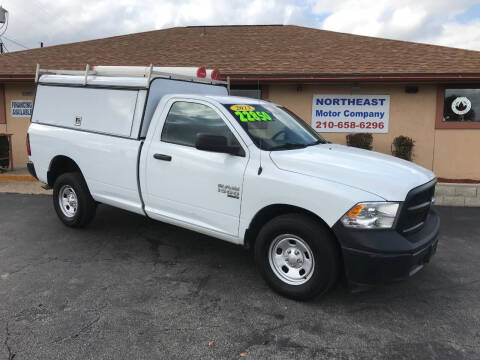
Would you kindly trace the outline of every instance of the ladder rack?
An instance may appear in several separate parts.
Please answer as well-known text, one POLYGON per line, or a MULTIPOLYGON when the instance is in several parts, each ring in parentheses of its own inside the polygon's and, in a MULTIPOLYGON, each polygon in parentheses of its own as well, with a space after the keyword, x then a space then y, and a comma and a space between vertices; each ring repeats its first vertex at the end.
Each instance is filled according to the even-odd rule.
POLYGON ((56 75, 60 75, 83 76, 83 85, 88 85, 88 76, 94 76, 117 77, 121 76, 128 77, 141 77, 146 78, 146 87, 148 88, 151 81, 155 78, 162 78, 194 82, 217 85, 227 85, 227 88, 230 89, 230 79, 228 76, 226 81, 203 77, 194 76, 193 73, 198 74, 200 71, 210 75, 219 77, 218 70, 214 70, 202 68, 172 67, 154 67, 151 64, 149 67, 133 66, 98 66, 92 67, 88 64, 86 64, 85 70, 47 69, 40 68, 40 64, 36 65, 35 83, 38 83, 41 75, 45 74, 56 75))

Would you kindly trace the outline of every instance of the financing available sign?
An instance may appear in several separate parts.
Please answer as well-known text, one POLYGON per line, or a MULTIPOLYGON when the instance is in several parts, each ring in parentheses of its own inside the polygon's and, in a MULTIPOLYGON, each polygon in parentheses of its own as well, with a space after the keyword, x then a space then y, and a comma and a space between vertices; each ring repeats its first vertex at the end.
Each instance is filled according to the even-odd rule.
POLYGON ((31 100, 12 100, 11 103, 11 116, 14 117, 31 117, 33 108, 33 101, 31 100))
POLYGON ((390 102, 390 95, 346 95, 338 94, 334 95, 314 94, 312 105, 312 127, 318 132, 348 132, 355 133, 359 132, 372 133, 388 133, 389 110, 390 102))

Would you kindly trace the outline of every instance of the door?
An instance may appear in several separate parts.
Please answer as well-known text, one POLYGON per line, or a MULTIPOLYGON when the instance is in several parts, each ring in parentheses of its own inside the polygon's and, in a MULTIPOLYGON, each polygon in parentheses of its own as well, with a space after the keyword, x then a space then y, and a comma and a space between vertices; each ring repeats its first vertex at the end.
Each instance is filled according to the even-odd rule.
POLYGON ((170 108, 162 126, 158 126, 148 149, 146 164, 145 182, 146 186, 145 209, 148 215, 159 220, 172 220, 206 230, 232 236, 238 236, 238 231, 243 179, 248 160, 248 155, 240 156, 199 150, 195 149, 196 135, 201 133, 227 136, 229 145, 240 144, 233 132, 233 128, 219 111, 208 103, 191 101, 174 101, 170 108))

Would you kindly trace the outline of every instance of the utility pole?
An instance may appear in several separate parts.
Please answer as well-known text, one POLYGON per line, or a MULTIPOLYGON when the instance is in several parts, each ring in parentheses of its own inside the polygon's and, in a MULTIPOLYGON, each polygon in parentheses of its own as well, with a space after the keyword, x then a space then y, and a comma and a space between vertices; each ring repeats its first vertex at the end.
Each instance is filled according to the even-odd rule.
MULTIPOLYGON (((8 25, 8 11, 1 6, 0 7, 0 36, 4 34, 6 32, 8 25)), ((4 52, 4 46, 1 37, 0 38, 0 54, 3 54, 4 52)))

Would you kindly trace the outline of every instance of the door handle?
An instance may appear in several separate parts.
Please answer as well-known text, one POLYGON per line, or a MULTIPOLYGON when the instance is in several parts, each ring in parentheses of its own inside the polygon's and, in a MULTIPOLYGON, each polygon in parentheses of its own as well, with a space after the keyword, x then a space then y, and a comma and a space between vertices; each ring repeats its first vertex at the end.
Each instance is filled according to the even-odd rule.
POLYGON ((169 161, 173 160, 172 159, 172 157, 168 155, 161 154, 156 153, 153 157, 158 160, 169 161))

